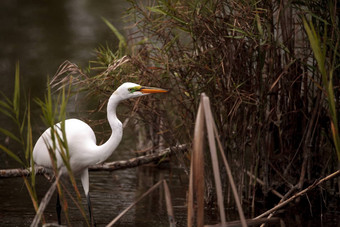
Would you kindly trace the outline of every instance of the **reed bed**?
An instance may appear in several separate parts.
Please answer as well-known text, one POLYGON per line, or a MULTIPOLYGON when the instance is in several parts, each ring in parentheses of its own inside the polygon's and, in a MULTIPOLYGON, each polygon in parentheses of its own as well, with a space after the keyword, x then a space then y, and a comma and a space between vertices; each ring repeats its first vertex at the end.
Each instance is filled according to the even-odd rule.
MULTIPOLYGON (((190 1, 160 1, 143 3, 131 1, 132 5, 128 13, 133 16, 136 32, 129 35, 131 63, 139 69, 135 74, 140 80, 160 84, 172 89, 166 107, 166 111, 162 111, 162 129, 153 128, 162 133, 167 143, 187 143, 191 138, 201 93, 206 93, 210 98, 218 134, 226 156, 231 160, 236 160, 232 169, 243 169, 243 171, 235 171, 235 179, 242 201, 250 201, 254 214, 257 198, 272 198, 272 190, 276 191, 283 195, 302 189, 316 179, 331 173, 339 168, 338 130, 339 98, 339 73, 339 31, 336 1, 298 1, 221 1, 217 0, 204 2, 190 1), (254 178, 247 177, 244 171, 248 171, 254 178), (256 183, 259 178, 263 184, 256 183)), ((205 198, 207 202, 214 197, 214 193, 207 193, 205 198)), ((332 189, 328 188, 321 193, 331 193, 332 189)), ((227 195, 230 189, 226 185, 224 191, 227 195)), ((141 106, 141 113, 148 106, 141 106)), ((227 179, 226 174, 222 172, 222 178, 227 179)), ((151 120, 141 116, 146 122, 151 120)), ((205 184, 213 184, 207 180, 205 184)), ((227 180, 222 180, 224 186, 227 180)))
MULTIPOLYGON (((125 18, 132 23, 126 39, 108 20, 103 20, 119 39, 119 48, 112 50, 108 45, 97 48, 97 58, 91 61, 88 68, 81 69, 73 63, 67 61, 62 64, 52 81, 52 87, 61 88, 71 85, 76 86, 90 97, 98 97, 100 105, 92 112, 101 112, 114 88, 124 81, 151 84, 171 89, 165 101, 158 100, 156 96, 149 99, 136 99, 132 113, 122 112, 129 124, 130 115, 139 120, 131 123, 138 137, 136 150, 142 150, 149 146, 154 151, 160 148, 177 144, 192 144, 193 131, 195 135, 193 145, 195 152, 206 147, 203 143, 203 108, 200 104, 202 92, 210 98, 211 113, 204 116, 214 120, 215 127, 206 125, 210 138, 208 142, 211 150, 217 150, 212 141, 217 140, 223 162, 230 160, 230 170, 226 171, 223 164, 216 165, 218 159, 214 154, 204 162, 201 156, 187 156, 177 152, 177 158, 191 175, 193 181, 189 191, 198 190, 189 201, 195 199, 198 207, 197 214, 201 214, 203 205, 218 206, 222 225, 227 222, 223 216, 223 206, 238 207, 242 223, 241 207, 250 204, 244 212, 255 218, 259 200, 265 200, 269 206, 304 190, 315 181, 339 170, 340 150, 339 127, 340 100, 339 67, 339 5, 336 0, 326 1, 249 1, 221 0, 191 1, 161 0, 142 2, 131 0, 125 18)), ((20 126, 21 137, 16 137, 2 128, 3 133, 20 142, 27 137, 28 147, 24 147, 26 159, 21 159, 4 147, 0 148, 23 165, 28 166, 31 143, 31 131, 24 132, 20 126)), ((13 101, 0 102, 2 112, 20 123, 17 104, 19 93, 15 92, 13 101), (9 113, 9 107, 15 111, 9 113)), ((320 194, 339 198, 339 180, 334 176, 325 187, 320 188, 320 194)), ((194 212, 189 202, 188 223, 192 221, 194 212)), ((98 120, 90 122, 100 128, 104 121, 98 120)), ((28 187, 35 202, 34 188, 28 187)), ((328 200, 316 205, 328 206, 328 200)), ((196 219, 197 224, 201 225, 204 220, 196 219)))
MULTIPOLYGON (((187 1, 183 2, 158 0, 143 3, 131 0, 131 6, 126 13, 126 18, 132 24, 125 39, 110 22, 105 21, 116 35, 120 43, 118 50, 114 51, 107 47, 97 48, 97 59, 91 61, 90 67, 78 73, 69 72, 57 74, 61 78, 74 78, 82 88, 87 88, 89 96, 105 97, 114 89, 110 86, 129 80, 144 84, 155 84, 172 89, 164 102, 154 98, 146 100, 137 100, 132 113, 126 113, 127 119, 132 114, 138 123, 135 128, 138 138, 136 150, 142 150, 146 147, 152 147, 155 151, 159 147, 177 144, 190 144, 201 93, 205 93, 209 97, 218 135, 227 158, 234 161, 230 163, 241 204, 251 204, 248 211, 253 217, 260 204, 257 200, 263 200, 269 205, 302 189, 316 180, 339 169, 339 77, 339 30, 337 13, 338 5, 336 1, 239 1, 229 0, 187 1), (154 142, 145 144, 149 140, 154 142)), ((212 176, 204 179, 206 190, 204 199, 206 204, 214 204, 215 195, 212 176)), ((221 171, 221 182, 228 206, 235 206, 231 191, 227 183, 227 172, 221 171)), ((339 182, 334 178, 330 184, 319 192, 326 195, 339 196, 338 188, 339 182)), ((190 173, 190 159, 178 152, 178 160, 190 173)), ((209 170, 212 165, 205 162, 209 170)), ((210 169, 207 174, 213 174, 210 169)))
MULTIPOLYGON (((135 129, 140 139, 136 151, 148 147, 154 148, 176 144, 190 144, 201 93, 205 93, 209 97, 218 135, 225 154, 230 160, 234 160, 232 169, 243 169, 234 172, 241 203, 248 201, 251 205, 250 212, 254 213, 258 198, 265 199, 271 198, 274 191, 274 201, 303 188, 317 179, 333 172, 339 168, 339 77, 339 30, 337 13, 338 5, 336 1, 239 1, 229 0, 187 1, 183 2, 158 0, 143 3, 131 0, 131 6, 124 17, 132 24, 125 39, 110 22, 104 21, 117 36, 120 43, 118 50, 114 51, 107 47, 102 47, 97 50, 98 58, 92 61, 89 68, 77 73, 71 71, 57 75, 61 78, 72 77, 83 88, 87 88, 89 96, 105 97, 113 90, 112 86, 128 80, 146 84, 155 84, 172 90, 164 102, 154 98, 146 100, 137 100, 132 113, 125 113, 127 118, 133 114, 138 123, 135 129), (154 142, 146 144, 150 140, 154 142)), ((214 196, 211 178, 205 180, 208 191, 205 195, 205 202, 213 201, 214 196)), ((335 181, 330 188, 323 189, 322 193, 339 195, 336 189, 339 182, 335 181)), ((178 153, 178 160, 190 170, 190 159, 178 153)), ((222 172, 223 191, 229 196, 231 191, 226 183, 227 175, 222 172)), ((233 206, 233 199, 226 195, 226 199, 233 206)))

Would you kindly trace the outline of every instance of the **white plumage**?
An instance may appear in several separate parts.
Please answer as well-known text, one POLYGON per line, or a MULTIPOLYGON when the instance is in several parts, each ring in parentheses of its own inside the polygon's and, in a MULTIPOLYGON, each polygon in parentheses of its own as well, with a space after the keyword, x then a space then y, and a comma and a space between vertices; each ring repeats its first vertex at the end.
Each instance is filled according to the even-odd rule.
MULTIPOLYGON (((152 93, 168 92, 166 90, 158 88, 146 87, 133 83, 128 82, 123 84, 110 96, 107 107, 107 118, 112 131, 111 135, 107 142, 101 145, 97 145, 95 134, 89 125, 82 121, 77 119, 69 119, 65 121, 65 130, 69 153, 69 161, 73 174, 81 174, 81 180, 87 199, 88 199, 89 211, 91 210, 89 192, 88 166, 103 162, 110 156, 120 143, 123 133, 122 124, 116 115, 116 108, 120 101, 145 95, 152 93)), ((33 151, 33 159, 36 165, 42 166, 46 168, 52 168, 51 159, 48 148, 53 148, 51 136, 51 129, 49 128, 40 136, 35 145, 33 151)), ((60 171, 60 174, 67 174, 66 168, 60 154, 60 149, 57 142, 57 148, 55 152, 57 161, 57 166, 60 171)), ((63 138, 60 129, 60 122, 53 127, 57 130, 61 138, 63 138)), ((58 213, 58 220, 60 216, 58 213)))

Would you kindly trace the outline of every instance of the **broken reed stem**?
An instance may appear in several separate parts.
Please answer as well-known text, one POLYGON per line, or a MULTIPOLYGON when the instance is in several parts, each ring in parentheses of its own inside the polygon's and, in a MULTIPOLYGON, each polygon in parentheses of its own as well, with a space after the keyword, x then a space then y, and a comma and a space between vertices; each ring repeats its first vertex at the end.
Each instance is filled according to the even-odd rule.
POLYGON ((163 184, 163 180, 161 180, 154 185, 146 192, 134 202, 123 211, 106 226, 107 227, 113 226, 123 215, 124 215, 135 205, 145 197, 153 191, 160 185, 161 185, 162 182, 163 184))
MULTIPOLYGON (((208 96, 204 104, 204 111, 205 115, 210 117, 209 118, 211 119, 210 123, 212 127, 214 135, 215 135, 220 151, 226 170, 228 176, 229 182, 231 186, 235 201, 235 202, 237 206, 242 226, 245 227, 247 226, 247 224, 243 210, 238 193, 236 187, 235 182, 234 182, 230 167, 224 153, 224 150, 220 141, 215 123, 212 114, 209 101, 209 100, 208 96)), ((208 124, 208 120, 207 123, 208 124)))
POLYGON ((196 195, 197 213, 197 226, 204 226, 204 159, 203 152, 204 130, 204 119, 205 119, 209 144, 216 188, 217 200, 220 213, 221 226, 226 226, 226 220, 224 207, 224 203, 221 180, 220 176, 215 138, 216 138, 219 147, 232 189, 236 204, 239 212, 242 227, 248 226, 247 224, 237 191, 228 162, 224 154, 224 150, 218 137, 217 129, 211 111, 209 98, 203 92, 201 95, 201 100, 197 114, 194 133, 193 150, 191 160, 191 166, 189 186, 188 205, 188 219, 187 226, 189 227, 193 226, 194 216, 195 216, 194 201, 196 195))
POLYGON ((166 180, 163 180, 163 184, 165 195, 166 205, 170 227, 176 227, 176 222, 174 216, 172 204, 171 199, 171 194, 167 183, 166 180))
POLYGON ((39 208, 30 226, 33 227, 39 226, 38 225, 41 219, 41 217, 44 211, 52 196, 55 190, 59 180, 60 176, 59 174, 56 178, 55 182, 53 183, 47 192, 44 197, 41 201, 39 208))
MULTIPOLYGON (((195 224, 199 227, 204 227, 204 183, 205 185, 204 178, 204 156, 203 152, 204 140, 204 109, 201 101, 198 111, 195 126, 194 132, 193 151, 192 157, 193 163, 193 181, 194 185, 192 186, 195 188, 194 195, 194 199, 196 196, 196 205, 197 209, 196 218, 197 223, 195 224)), ((202 101, 203 96, 201 96, 202 101)))
MULTIPOLYGON (((241 223, 243 227, 246 227, 247 225, 246 219, 244 214, 242 206, 240 200, 238 192, 234 181, 233 178, 229 164, 224 153, 224 149, 223 148, 220 140, 218 136, 218 132, 215 124, 213 121, 214 130, 217 141, 221 154, 223 160, 227 173, 234 197, 236 205, 237 205, 238 211, 240 218, 241 223)), ((210 113, 211 115, 211 111, 210 109, 210 113)))
POLYGON ((213 128, 213 120, 211 112, 207 112, 210 106, 209 101, 209 99, 204 93, 202 94, 203 98, 204 113, 205 117, 208 136, 208 139, 211 156, 212 165, 213 169, 214 177, 216 188, 217 200, 220 213, 221 224, 224 225, 226 224, 226 220, 224 206, 224 202, 222 188, 220 173, 218 163, 217 152, 213 128))
POLYGON ((193 193, 194 189, 193 184, 193 158, 191 158, 190 172, 189 179, 189 184, 188 197, 188 201, 187 219, 187 227, 191 227, 193 226, 194 212, 194 198, 193 193))

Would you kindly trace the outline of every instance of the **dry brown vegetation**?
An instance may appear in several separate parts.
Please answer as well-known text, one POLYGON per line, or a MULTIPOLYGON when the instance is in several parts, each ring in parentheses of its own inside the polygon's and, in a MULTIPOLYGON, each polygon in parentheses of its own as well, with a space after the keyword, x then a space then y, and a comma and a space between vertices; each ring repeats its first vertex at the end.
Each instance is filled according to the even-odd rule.
MULTIPOLYGON (((218 0, 196 1, 158 1, 143 3, 131 1, 131 7, 127 12, 127 18, 133 21, 127 41, 123 38, 111 27, 120 40, 120 48, 116 53, 106 47, 98 48, 98 58, 92 62, 88 72, 73 75, 73 81, 88 89, 89 95, 102 95, 103 99, 113 91, 112 82, 115 86, 124 81, 130 81, 172 89, 168 97, 164 102, 155 99, 138 99, 132 113, 138 115, 140 122, 147 122, 152 127, 136 126, 136 130, 143 141, 148 138, 154 142, 150 145, 140 144, 137 149, 149 146, 155 148, 159 146, 190 143, 193 133, 195 118, 201 93, 205 92, 210 98, 217 129, 228 159, 234 161, 234 177, 243 201, 249 201, 253 210, 257 196, 269 196, 273 190, 286 196, 339 168, 339 124, 337 120, 339 111, 339 10, 337 1, 224 1, 218 0), (247 171, 256 178, 247 178, 247 171), (257 184, 255 179, 261 179, 261 185, 257 184)), ((320 192, 339 195, 338 182, 333 181, 320 192)), ((208 185, 206 196, 207 202, 215 196, 213 192, 208 185)), ((178 159, 189 167, 187 157, 179 154, 178 159)), ((213 184, 207 180, 205 184, 213 184)), ((228 185, 226 179, 223 184, 228 185)))
MULTIPOLYGON (((210 98, 211 112, 207 115, 216 125, 215 131, 209 135, 218 135, 219 147, 224 153, 209 157, 206 152, 199 158, 177 152, 177 159, 187 171, 192 163, 196 172, 193 180, 190 196, 197 194, 198 217, 202 217, 204 203, 209 204, 218 197, 222 225, 225 221, 223 203, 233 207, 235 200, 240 212, 242 202, 253 215, 260 199, 276 198, 271 202, 284 201, 278 207, 289 202, 323 184, 319 191, 323 198, 318 206, 327 206, 340 195, 339 167, 340 153, 339 124, 338 120, 340 111, 339 53, 339 4, 336 0, 326 1, 271 1, 265 0, 255 1, 217 0, 195 1, 158 0, 146 3, 130 0, 131 7, 126 13, 126 17, 131 23, 126 40, 109 21, 103 20, 119 39, 119 47, 116 52, 107 47, 97 48, 97 58, 90 62, 88 69, 81 69, 76 65, 67 61, 62 64, 51 83, 55 87, 77 88, 91 98, 99 96, 100 103, 93 113, 104 111, 107 98, 120 83, 128 81, 171 89, 168 97, 160 99, 156 96, 135 100, 132 113, 123 110, 121 114, 126 116, 125 125, 133 114, 132 125, 136 135, 136 150, 154 151, 163 147, 179 144, 191 144, 201 96, 203 92, 210 98), (216 177, 217 159, 229 160, 232 173, 226 172, 220 163, 221 176, 216 177), (232 175, 236 184, 231 183, 232 175)), ((0 144, 1 149, 23 166, 29 167, 31 162, 32 140, 29 104, 25 113, 20 112, 20 94, 19 67, 17 65, 14 97, 0 102, 0 111, 14 121, 20 130, 19 137, 1 127, 1 132, 21 144, 26 161, 0 144)), ((54 107, 49 89, 45 101, 37 101, 42 108, 44 118, 51 127, 55 122, 53 118, 59 115, 60 120, 65 119, 65 89, 54 107)), ((198 118, 201 123, 196 129, 195 149, 201 153, 205 150, 203 132, 203 118, 198 118)), ((39 221, 38 202, 35 190, 35 174, 30 181, 24 179, 37 213, 36 225, 39 221)), ((56 187, 61 191, 61 186, 57 181, 46 195, 46 204, 56 187)), ((101 129, 107 118, 91 121, 92 125, 101 129)), ((188 224, 193 216, 194 205, 189 203, 188 224)), ((157 185, 163 184, 167 191, 166 181, 160 181, 157 185)), ((211 136, 209 144, 213 144, 216 140, 211 136)), ((81 204, 81 199, 78 192, 76 200, 81 204)), ((203 224, 203 219, 197 219, 197 223, 203 224)), ((244 223, 243 211, 239 214, 244 223)), ((84 209, 79 207, 85 219, 84 209)), ((74 189, 78 191, 73 179, 74 189)), ((170 193, 166 198, 170 202, 170 193)))

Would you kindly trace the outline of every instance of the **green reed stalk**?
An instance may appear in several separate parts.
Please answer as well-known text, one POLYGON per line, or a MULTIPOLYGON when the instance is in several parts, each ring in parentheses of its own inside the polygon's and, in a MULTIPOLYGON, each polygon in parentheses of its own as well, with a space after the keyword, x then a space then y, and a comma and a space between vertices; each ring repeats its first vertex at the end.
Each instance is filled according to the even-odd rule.
POLYGON ((327 41, 329 40, 327 36, 327 25, 324 26, 324 34, 322 39, 311 20, 308 22, 304 17, 303 19, 304 26, 307 33, 312 50, 313 50, 314 56, 318 64, 318 68, 322 77, 322 80, 327 97, 329 109, 329 113, 331 120, 331 130, 333 138, 334 145, 338 156, 338 161, 340 161, 340 141, 338 123, 336 107, 334 91, 333 82, 333 75, 335 68, 336 58, 338 54, 337 52, 338 50, 339 40, 337 41, 334 49, 333 49, 327 45, 327 41), (333 53, 329 55, 331 56, 327 56, 327 50, 330 48, 333 53), (327 60, 329 60, 329 58, 333 58, 330 64, 327 64, 327 60))
MULTIPOLYGON (((31 169, 32 173, 35 173, 34 164, 32 157, 33 146, 32 135, 32 131, 30 109, 30 101, 28 100, 25 108, 22 112, 22 99, 21 90, 20 71, 20 67, 18 62, 15 69, 14 88, 13 97, 11 100, 2 93, 1 93, 3 100, 0 101, 0 112, 9 118, 10 118, 17 128, 17 133, 11 132, 4 128, 0 128, 0 132, 4 135, 8 137, 19 144, 23 150, 23 154, 18 154, 12 151, 6 147, 0 143, 0 149, 5 152, 8 156, 12 158, 19 164, 23 167, 28 168, 31 164, 31 169)), ((35 210, 38 210, 38 201, 36 192, 35 187, 35 175, 36 174, 31 174, 31 179, 30 183, 25 177, 24 180, 25 184, 33 203, 35 210)))
MULTIPOLYGON (((49 149, 50 154, 53 161, 53 169, 55 176, 59 176, 59 172, 57 162, 56 151, 58 151, 66 168, 72 185, 76 193, 77 197, 77 202, 76 206, 81 208, 80 211, 82 215, 88 223, 87 219, 81 200, 81 196, 77 186, 75 178, 71 168, 69 150, 68 146, 66 133, 65 129, 66 111, 68 101, 70 96, 71 88, 70 89, 71 83, 70 83, 68 88, 63 87, 57 97, 56 101, 53 101, 50 84, 48 81, 47 92, 44 101, 40 99, 36 99, 36 103, 41 107, 42 113, 42 118, 46 125, 51 131, 51 135, 52 145, 49 149), (60 122, 59 126, 55 126, 56 122, 60 122)), ((67 201, 65 197, 59 182, 58 181, 57 187, 60 197, 62 201, 65 214, 67 222, 70 224, 67 201)))

